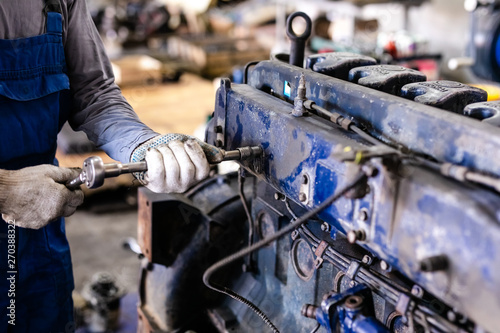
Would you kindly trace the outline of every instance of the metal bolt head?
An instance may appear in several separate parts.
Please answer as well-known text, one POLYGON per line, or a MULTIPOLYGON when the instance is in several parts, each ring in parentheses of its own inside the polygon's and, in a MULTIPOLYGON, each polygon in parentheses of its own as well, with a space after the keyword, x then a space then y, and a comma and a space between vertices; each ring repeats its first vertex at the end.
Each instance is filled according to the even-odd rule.
POLYGON ((307 195, 305 193, 301 192, 300 194, 299 192, 299 198, 300 202, 306 202, 307 200, 307 195))
POLYGON ((412 287, 411 294, 418 298, 422 298, 424 295, 424 290, 419 286, 417 285, 415 285, 412 287))
POLYGON ((362 297, 357 295, 351 295, 346 298, 344 303, 345 307, 349 308, 350 309, 358 309, 363 305, 363 301, 364 301, 362 297))
POLYGON ((364 222, 368 220, 368 212, 366 208, 364 208, 360 210, 358 216, 358 220, 362 221, 364 222))
POLYGON ((300 235, 298 231, 296 230, 295 230, 291 233, 291 237, 293 241, 294 240, 297 239, 300 235))
POLYGON ((362 260, 363 263, 369 265, 371 264, 373 260, 370 256, 366 255, 365 255, 362 260))
POLYGON ((457 320, 457 317, 455 312, 451 310, 450 309, 447 313, 447 317, 449 321, 454 322, 457 320))
POLYGON ((382 260, 380 262, 380 266, 383 271, 388 271, 390 270, 390 266, 386 261, 382 260))
POLYGON ((324 222, 321 226, 321 230, 325 232, 330 232, 331 230, 331 226, 326 222, 324 222))
POLYGON ((350 280, 349 287, 351 287, 351 288, 356 286, 356 283, 353 279, 351 282, 350 280))
POLYGON ((274 199, 277 200, 282 201, 286 198, 285 195, 279 192, 275 192, 274 195, 274 199))
POLYGON ((350 230, 347 234, 347 239, 349 243, 354 244, 358 241, 363 241, 366 239, 366 235, 364 230, 362 229, 358 229, 360 230, 350 230))

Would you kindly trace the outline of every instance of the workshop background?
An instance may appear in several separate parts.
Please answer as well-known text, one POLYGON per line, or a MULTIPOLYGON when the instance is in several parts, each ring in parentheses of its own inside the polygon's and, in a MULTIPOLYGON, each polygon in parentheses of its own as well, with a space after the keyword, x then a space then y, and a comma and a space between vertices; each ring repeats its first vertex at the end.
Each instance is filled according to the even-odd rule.
MULTIPOLYGON (((204 125, 213 111, 215 91, 219 77, 229 77, 235 82, 242 82, 244 65, 250 61, 268 59, 272 53, 288 52, 289 42, 285 33, 286 15, 297 10, 305 12, 314 20, 314 30, 309 46, 310 52, 343 51, 359 52, 375 57, 383 63, 401 64, 418 69, 426 74, 429 80, 446 78, 484 85, 471 71, 473 63, 470 36, 472 28, 471 14, 465 10, 476 1, 443 0, 409 1, 352 0, 348 1, 257 1, 215 1, 205 0, 193 1, 165 0, 159 1, 87 0, 92 14, 113 64, 116 80, 124 94, 143 122, 159 133, 177 133, 194 134, 203 139, 204 125)), ((79 314, 83 314, 93 296, 88 284, 114 279, 119 291, 114 295, 122 298, 119 325, 107 331, 135 332, 137 323, 136 305, 141 261, 134 251, 137 234, 137 183, 129 176, 121 176, 115 179, 107 179, 104 186, 95 190, 85 190, 86 202, 73 216, 66 219, 67 233, 71 247, 75 279, 75 305, 79 314), (96 280, 96 273, 101 273, 100 278, 96 280)), ((81 166, 87 156, 98 155, 110 161, 103 152, 97 151, 82 133, 75 133, 66 125, 59 137, 58 158, 62 166, 81 166)), ((80 332, 99 330, 94 317, 86 320, 79 318, 80 332)), ((498 95, 496 86, 488 86, 490 99, 498 95)))

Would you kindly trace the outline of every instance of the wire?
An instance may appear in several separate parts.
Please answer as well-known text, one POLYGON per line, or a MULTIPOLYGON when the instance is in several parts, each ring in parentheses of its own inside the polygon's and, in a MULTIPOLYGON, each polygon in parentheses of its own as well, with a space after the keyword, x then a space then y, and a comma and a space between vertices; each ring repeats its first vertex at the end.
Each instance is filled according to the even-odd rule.
POLYGON ((316 333, 319 329, 321 326, 318 322, 317 326, 309 333, 316 333))
POLYGON ((321 204, 315 208, 307 212, 294 222, 289 224, 272 235, 253 244, 215 263, 206 270, 203 276, 203 281, 206 286, 211 289, 224 294, 247 305, 251 309, 272 329, 274 333, 279 333, 279 331, 270 320, 263 311, 262 311, 253 303, 230 289, 211 282, 210 279, 213 273, 219 269, 273 242, 288 233, 297 228, 301 225, 336 201, 347 192, 356 186, 362 181, 366 179, 366 175, 361 172, 349 183, 334 194, 329 197, 321 204))
MULTIPOLYGON (((248 238, 248 246, 252 245, 253 241, 253 237, 255 225, 255 223, 249 209, 246 198, 244 192, 244 185, 245 179, 244 175, 246 171, 240 166, 238 177, 238 192, 243 206, 246 214, 249 225, 248 238)), ((252 262, 251 254, 248 258, 247 266, 250 267, 252 262)))

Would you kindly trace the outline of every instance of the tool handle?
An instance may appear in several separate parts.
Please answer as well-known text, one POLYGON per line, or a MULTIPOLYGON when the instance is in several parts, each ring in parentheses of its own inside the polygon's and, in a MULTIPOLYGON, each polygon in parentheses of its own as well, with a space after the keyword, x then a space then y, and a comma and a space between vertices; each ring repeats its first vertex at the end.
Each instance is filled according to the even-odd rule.
POLYGON ((140 162, 126 163, 112 163, 104 164, 105 178, 114 177, 118 176, 125 173, 143 172, 147 171, 147 164, 145 160, 140 162))

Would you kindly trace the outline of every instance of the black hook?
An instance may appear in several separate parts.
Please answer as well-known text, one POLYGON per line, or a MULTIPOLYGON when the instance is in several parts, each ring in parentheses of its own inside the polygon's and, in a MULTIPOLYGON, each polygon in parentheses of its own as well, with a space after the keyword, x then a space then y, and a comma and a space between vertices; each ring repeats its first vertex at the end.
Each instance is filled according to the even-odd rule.
POLYGON ((294 12, 288 17, 287 22, 287 34, 291 41, 291 45, 289 63, 290 64, 300 67, 303 67, 304 56, 305 50, 306 41, 311 35, 312 24, 311 20, 309 16, 303 12, 294 12), (298 16, 302 17, 306 22, 306 29, 301 35, 297 35, 293 30, 292 25, 293 20, 298 16))

